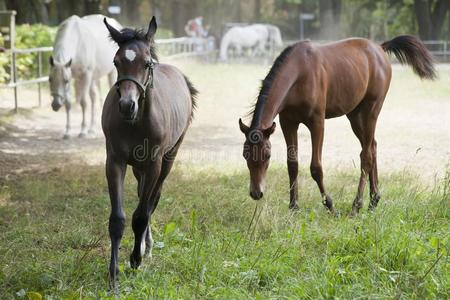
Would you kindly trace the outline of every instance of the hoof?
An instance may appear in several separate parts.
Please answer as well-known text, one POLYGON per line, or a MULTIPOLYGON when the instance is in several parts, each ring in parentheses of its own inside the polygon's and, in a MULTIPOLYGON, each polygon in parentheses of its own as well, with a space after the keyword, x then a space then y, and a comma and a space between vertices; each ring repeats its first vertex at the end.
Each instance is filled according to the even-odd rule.
POLYGON ((130 256, 130 264, 131 268, 136 269, 139 267, 142 261, 142 256, 140 255, 136 256, 132 253, 130 256))
POLYGON ((120 272, 119 268, 118 267, 114 270, 110 270, 109 273, 108 280, 108 284, 109 290, 114 290, 117 288, 118 284, 118 279, 120 272))
POLYGON ((327 195, 326 194, 323 198, 322 204, 327 208, 330 213, 334 214, 335 212, 333 205, 333 202, 331 197, 327 195))
POLYGON ((86 138, 86 136, 87 136, 85 132, 81 132, 78 136, 80 138, 86 138))
POLYGON ((289 204, 289 209, 293 211, 299 211, 300 209, 300 208, 297 203, 293 203, 295 204, 289 204))
POLYGON ((369 204, 368 211, 374 211, 377 206, 379 201, 381 197, 382 196, 378 194, 374 194, 376 195, 372 196, 369 204))
POLYGON ((70 139, 71 137, 67 132, 65 135, 64 133, 63 139, 66 140, 70 139))

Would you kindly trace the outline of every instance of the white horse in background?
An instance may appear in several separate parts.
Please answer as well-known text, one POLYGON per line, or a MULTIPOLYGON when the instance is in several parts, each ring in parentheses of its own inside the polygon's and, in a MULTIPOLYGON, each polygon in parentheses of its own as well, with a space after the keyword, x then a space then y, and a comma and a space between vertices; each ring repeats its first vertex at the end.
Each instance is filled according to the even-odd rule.
POLYGON ((266 26, 268 31, 269 38, 268 39, 269 47, 274 47, 281 48, 283 45, 283 43, 280 29, 277 26, 269 24, 261 24, 266 26))
MULTIPOLYGON (((53 56, 50 57, 50 70, 49 81, 51 94, 53 98, 52 107, 54 111, 58 111, 61 106, 65 105, 67 117, 64 138, 70 138, 70 111, 71 107, 70 90, 70 82, 72 78, 75 80, 75 88, 76 102, 80 103, 82 110, 82 119, 81 130, 79 137, 86 137, 86 109, 88 96, 90 96, 91 102, 91 115, 90 126, 88 132, 95 133, 96 115, 96 99, 99 98, 100 80, 103 76, 108 76, 110 86, 114 83, 116 75, 113 59, 118 48, 116 44, 109 39, 109 34, 103 23, 104 15, 90 15, 82 18, 76 16, 72 16, 67 19, 59 26, 54 44, 53 56)), ((116 28, 123 28, 118 22, 112 19, 108 18, 108 22, 116 28)))
POLYGON ((267 46, 270 48, 274 46, 278 47, 282 47, 282 42, 280 30, 276 26, 267 24, 252 24, 254 25, 242 26, 237 26, 233 27, 226 32, 221 41, 220 50, 220 61, 226 61, 228 57, 228 50, 230 47, 234 47, 238 55, 242 55, 242 49, 252 49, 254 55, 259 54, 265 54, 267 46))

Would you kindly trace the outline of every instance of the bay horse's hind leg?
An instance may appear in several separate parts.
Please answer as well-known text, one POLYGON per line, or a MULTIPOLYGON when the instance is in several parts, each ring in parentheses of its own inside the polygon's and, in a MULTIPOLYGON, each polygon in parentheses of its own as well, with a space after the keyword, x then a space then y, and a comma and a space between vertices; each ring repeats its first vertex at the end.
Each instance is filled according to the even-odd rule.
POLYGON ((322 201, 323 205, 327 207, 330 212, 334 213, 333 203, 332 199, 326 192, 323 181, 323 173, 321 160, 322 158, 322 150, 324 134, 324 116, 317 116, 309 120, 306 124, 309 129, 311 134, 312 146, 312 155, 310 168, 311 176, 316 182, 319 188, 322 197, 322 201))
POLYGON ((370 180, 370 185, 371 203, 377 203, 380 198, 378 190, 378 182, 376 164, 376 142, 374 138, 377 118, 382 105, 383 101, 363 100, 359 107, 347 115, 353 131, 359 140, 362 148, 360 155, 361 163, 361 173, 356 197, 352 206, 352 215, 356 215, 363 205, 363 199, 364 191, 367 181, 368 176, 370 180))
POLYGON ((287 165, 289 177, 289 183, 290 199, 289 208, 293 210, 299 209, 298 202, 298 141, 297 132, 299 124, 290 122, 284 117, 280 114, 280 123, 285 140, 287 149, 287 165))

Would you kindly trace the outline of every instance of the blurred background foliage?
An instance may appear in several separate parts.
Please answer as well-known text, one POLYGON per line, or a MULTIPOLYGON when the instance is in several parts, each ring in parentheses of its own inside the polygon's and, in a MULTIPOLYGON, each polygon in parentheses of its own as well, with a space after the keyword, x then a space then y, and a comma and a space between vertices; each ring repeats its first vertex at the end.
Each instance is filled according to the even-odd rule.
POLYGON ((235 0, 79 0, 0 0, 0 9, 13 9, 17 11, 17 20, 18 24, 29 23, 41 23, 55 26, 72 14, 83 15, 98 13, 107 14, 108 7, 112 5, 121 7, 121 14, 115 17, 125 25, 142 26, 154 15, 158 17, 161 26, 176 36, 184 35, 184 26, 189 19, 202 15, 214 35, 220 35, 224 28, 224 24, 230 22, 266 22, 279 25, 285 38, 294 39, 299 37, 299 17, 301 13, 314 14, 315 20, 305 23, 305 34, 312 39, 334 39, 351 36, 359 36, 383 40, 399 34, 409 33, 419 35, 424 40, 447 39, 450 34, 450 0, 249 0, 245 1, 235 0))
MULTIPOLYGON (((315 40, 333 40, 353 36, 364 37, 379 41, 386 40, 400 34, 412 34, 420 36, 424 40, 450 39, 450 0, 249 0, 245 1, 235 0, 62 0, 0 0, 0 10, 16 10, 17 34, 16 48, 26 48, 52 45, 57 25, 68 17, 74 14, 81 16, 98 13, 108 15, 108 6, 120 6, 122 13, 113 17, 126 26, 144 27, 153 14, 157 17, 159 25, 157 38, 185 36, 184 27, 188 20, 202 15, 210 34, 220 39, 228 23, 254 23, 261 22, 274 24, 280 27, 284 40, 298 39, 300 34, 299 18, 301 14, 312 14, 315 19, 304 22, 305 37, 315 40)), ((28 78, 37 72, 36 55, 20 55, 18 59, 19 78, 28 78)), ((9 62, 8 57, 2 53, 0 57, 0 82, 8 81, 8 76, 5 67, 9 62)), ((4 45, 0 35, 0 46, 4 45)))

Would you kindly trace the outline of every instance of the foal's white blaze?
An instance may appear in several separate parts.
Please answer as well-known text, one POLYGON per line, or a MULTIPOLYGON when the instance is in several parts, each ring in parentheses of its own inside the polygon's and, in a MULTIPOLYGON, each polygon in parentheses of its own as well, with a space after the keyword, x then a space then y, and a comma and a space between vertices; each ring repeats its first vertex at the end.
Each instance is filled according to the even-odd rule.
POLYGON ((125 56, 128 60, 132 62, 132 60, 133 62, 136 56, 136 52, 133 50, 127 49, 125 52, 125 56))

